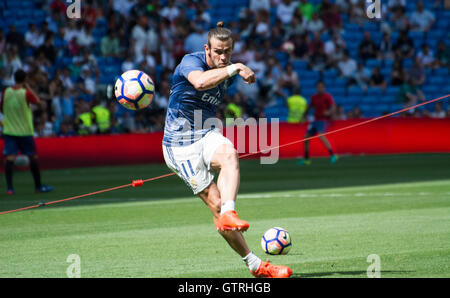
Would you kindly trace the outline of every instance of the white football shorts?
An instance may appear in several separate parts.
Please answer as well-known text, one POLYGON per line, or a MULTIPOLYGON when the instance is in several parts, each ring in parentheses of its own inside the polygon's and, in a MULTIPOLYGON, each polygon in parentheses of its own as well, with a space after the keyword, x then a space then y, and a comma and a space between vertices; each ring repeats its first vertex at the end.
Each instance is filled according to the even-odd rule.
POLYGON ((214 178, 214 171, 210 168, 210 163, 213 156, 218 147, 224 144, 229 144, 235 147, 230 140, 223 136, 218 129, 210 130, 202 139, 190 145, 176 147, 163 145, 163 155, 167 166, 175 173, 190 187, 194 194, 198 194, 211 184, 214 178))

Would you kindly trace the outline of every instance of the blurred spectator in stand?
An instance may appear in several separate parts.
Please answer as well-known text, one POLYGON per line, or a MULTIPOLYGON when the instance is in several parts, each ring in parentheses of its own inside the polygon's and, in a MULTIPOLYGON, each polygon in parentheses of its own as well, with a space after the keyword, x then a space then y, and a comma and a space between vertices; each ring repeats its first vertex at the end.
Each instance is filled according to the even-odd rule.
POLYGON ((349 52, 345 49, 343 58, 338 64, 338 69, 341 76, 347 79, 347 85, 351 85, 351 84, 355 83, 354 75, 357 69, 357 64, 355 60, 351 58, 350 59, 349 52))
POLYGON ((376 58, 378 53, 378 48, 374 41, 371 38, 370 32, 365 30, 363 39, 359 45, 358 51, 358 55, 361 59, 365 61, 366 60, 376 58))
POLYGON ((413 40, 409 37, 407 29, 403 31, 401 31, 399 36, 394 46, 394 49, 396 57, 401 59, 410 58, 414 55, 414 45, 413 40))
POLYGON ((66 2, 63 0, 52 0, 50 4, 50 8, 51 10, 56 12, 62 15, 66 15, 66 2))
POLYGON ((350 12, 352 4, 349 0, 336 0, 335 3, 335 4, 338 8, 340 12, 345 14, 350 15, 350 12))
POLYGON ((324 42, 322 41, 320 32, 315 32, 313 35, 313 39, 309 42, 308 47, 308 55, 311 56, 312 56, 320 51, 318 50, 324 49, 324 42))
POLYGON ((206 10, 206 6, 200 3, 199 2, 196 6, 196 22, 201 22, 201 23, 204 27, 205 30, 209 28, 211 21, 211 17, 210 13, 206 10))
POLYGON ((125 56, 125 60, 122 62, 121 67, 121 71, 123 72, 127 72, 125 71, 131 70, 135 68, 135 64, 132 60, 132 53, 129 53, 129 54, 125 56))
POLYGON ((262 46, 262 51, 264 52, 265 56, 270 57, 274 57, 276 53, 279 50, 276 50, 272 47, 270 39, 265 39, 262 46))
POLYGON ((332 36, 332 39, 329 40, 325 42, 324 47, 324 52, 327 57, 328 64, 333 67, 336 67, 338 62, 342 59, 343 49, 347 48, 346 47, 346 43, 340 35, 338 31, 335 31, 332 36))
POLYGON ((397 9, 402 8, 404 9, 406 6, 406 0, 388 0, 387 4, 389 12, 395 12, 397 9))
POLYGON ((185 54, 184 47, 185 38, 183 34, 183 33, 177 30, 175 33, 174 38, 172 41, 173 44, 172 53, 175 64, 175 65, 179 64, 186 53, 185 54))
POLYGON ((127 18, 130 16, 130 12, 132 8, 136 3, 136 1, 134 0, 113 0, 115 1, 111 1, 113 5, 113 10, 124 17, 127 18))
POLYGON ((275 91, 277 90, 279 78, 275 76, 274 66, 269 65, 265 73, 263 78, 260 83, 259 90, 259 95, 260 101, 257 102, 264 106, 273 99, 275 95, 275 91))
POLYGON ((297 8, 298 3, 294 1, 290 0, 282 0, 280 4, 277 5, 277 18, 281 21, 283 25, 288 25, 291 21, 294 14, 297 8))
POLYGON ((39 47, 38 52, 39 52, 43 53, 45 57, 52 66, 55 63, 57 55, 57 50, 53 44, 54 38, 54 34, 51 32, 45 36, 45 39, 44 44, 39 47))
POLYGON ((76 85, 83 94, 83 99, 86 101, 92 101, 94 97, 94 95, 96 91, 96 86, 98 82, 98 76, 94 76, 91 71, 89 66, 88 65, 84 65, 81 72, 76 85))
POLYGON ((34 50, 40 47, 44 42, 44 37, 42 33, 38 30, 36 25, 34 23, 30 23, 28 31, 25 34, 25 45, 30 48, 34 50))
POLYGON ((426 113, 426 115, 432 118, 442 119, 447 117, 446 112, 443 108, 442 102, 436 102, 434 106, 435 106, 435 110, 431 112, 426 113))
POLYGON ((362 118, 362 115, 360 110, 358 106, 355 106, 354 109, 353 109, 351 114, 353 119, 358 119, 362 118))
POLYGON ((15 81, 14 80, 14 73, 18 70, 22 68, 22 62, 19 55, 18 55, 14 49, 15 47, 10 47, 10 48, 6 50, 3 54, 2 61, 2 66, 0 70, 0 76, 3 86, 10 86, 14 85, 15 81))
POLYGON ((15 25, 10 25, 9 31, 6 35, 6 43, 10 45, 11 46, 16 46, 19 50, 19 54, 22 59, 25 53, 25 41, 24 36, 21 32, 17 31, 17 29, 15 25))
POLYGON ((294 35, 293 40, 294 49, 293 54, 295 58, 305 60, 307 59, 308 55, 309 48, 308 47, 309 42, 308 39, 308 35, 309 34, 305 33, 301 35, 294 35))
POLYGON ((394 62, 390 77, 390 84, 394 86, 399 86, 404 84, 406 79, 406 75, 402 65, 401 60, 397 59, 394 62))
POLYGON ((347 118, 347 116, 345 112, 343 107, 341 105, 337 105, 336 109, 335 114, 333 117, 334 120, 346 120, 347 118))
POLYGON ((250 0, 249 3, 249 9, 254 12, 252 13, 256 13, 260 10, 264 10, 268 12, 270 11, 270 0, 250 0))
POLYGON ((299 79, 297 72, 294 71, 291 63, 286 64, 286 69, 284 73, 282 73, 280 80, 281 80, 281 84, 283 89, 287 89, 291 93, 300 88, 299 79))
POLYGON ((328 55, 332 55, 335 51, 337 46, 339 46, 342 48, 346 48, 346 43, 344 39, 343 39, 338 31, 334 31, 332 35, 332 38, 325 42, 324 47, 325 45, 325 53, 328 55))
MULTIPOLYGON (((425 100, 425 96, 414 81, 413 79, 409 78, 408 79, 403 85, 402 85, 400 89, 397 97, 398 101, 405 104, 405 107, 409 107, 414 105, 418 103, 418 101, 423 101, 425 100)), ((410 115, 414 113, 414 109, 411 109, 404 113, 406 113, 406 115, 410 115)))
POLYGON ((70 69, 67 67, 63 67, 59 73, 59 80, 61 80, 63 88, 68 90, 70 91, 74 88, 74 84, 70 74, 70 69))
POLYGON ((318 71, 322 71, 329 67, 332 63, 333 61, 328 59, 327 55, 325 54, 324 47, 319 47, 310 57, 310 62, 309 66, 311 70, 318 71))
POLYGON ((245 42, 240 52, 235 54, 234 60, 238 60, 237 61, 242 63, 245 64, 249 63, 250 61, 254 61, 256 52, 254 43, 249 40, 246 42, 245 42))
POLYGON ((303 17, 304 20, 309 21, 312 19, 313 15, 316 11, 316 9, 315 5, 311 3, 306 0, 301 0, 298 6, 298 9, 303 17))
POLYGON ((61 105, 62 118, 65 119, 69 119, 73 121, 75 114, 74 97, 72 92, 68 89, 63 88, 62 91, 61 101, 60 105, 61 105))
POLYGON ((381 41, 379 45, 378 46, 379 51, 378 52, 378 59, 383 60, 390 60, 394 58, 394 46, 390 39, 390 33, 383 33, 383 36, 381 41))
POLYGON ((370 87, 381 88, 384 92, 386 89, 387 85, 386 81, 384 77, 381 73, 380 68, 377 66, 373 68, 371 77, 370 78, 370 87))
POLYGON ((280 48, 284 42, 283 33, 282 33, 283 28, 281 27, 281 23, 277 23, 276 25, 272 27, 271 34, 270 42, 273 49, 280 49, 280 48))
POLYGON ((293 41, 294 37, 296 36, 300 36, 307 32, 306 31, 305 27, 307 22, 305 20, 304 21, 300 15, 295 14, 292 19, 291 23, 286 28, 285 39, 288 40, 293 41))
POLYGON ((414 62, 410 69, 408 70, 407 75, 409 79, 411 79, 416 86, 420 86, 424 84, 426 78, 426 74, 424 66, 422 65, 420 60, 418 56, 414 57, 414 62))
POLYGON ((74 130, 73 121, 73 120, 69 118, 66 118, 61 122, 60 127, 58 134, 58 136, 62 137, 75 136, 76 134, 74 130))
POLYGON ((362 88, 364 92, 366 92, 371 79, 371 74, 370 70, 366 67, 365 67, 363 63, 358 63, 357 66, 357 70, 356 70, 354 78, 357 84, 362 88))
POLYGON ((170 20, 166 19, 167 18, 162 18, 160 23, 159 34, 160 45, 161 63, 164 68, 173 69, 175 65, 175 61, 172 53, 173 49, 173 42, 172 42, 175 33, 173 29, 170 24, 170 20))
POLYGON ((148 33, 149 35, 148 28, 148 19, 146 16, 142 16, 140 17, 139 17, 136 24, 133 28, 131 34, 131 42, 130 42, 134 51, 134 62, 138 62, 143 60, 143 54, 144 50, 147 45, 148 33))
POLYGON ((73 36, 71 40, 68 43, 68 51, 71 56, 77 56, 79 54, 81 47, 78 45, 77 36, 73 36))
POLYGON ((167 4, 160 12, 161 16, 170 20, 171 21, 172 21, 177 17, 178 17, 180 13, 180 9, 175 5, 175 1, 173 0, 169 0, 167 4))
POLYGON ((254 30, 256 35, 257 42, 261 42, 265 40, 270 38, 270 23, 269 18, 270 16, 268 11, 264 10, 259 10, 255 15, 255 26, 254 30))
POLYGON ((409 29, 410 23, 409 25, 409 20, 405 13, 406 9, 403 7, 399 7, 394 10, 392 15, 390 17, 389 21, 392 25, 392 29, 395 31, 404 31, 409 29))
POLYGON ((262 52, 259 51, 255 53, 255 60, 251 61, 247 64, 248 67, 253 70, 256 76, 257 81, 260 81, 263 77, 266 70, 266 62, 264 58, 264 56, 262 52))
POLYGON ((40 114, 40 116, 36 121, 35 137, 50 137, 55 135, 54 127, 53 122, 49 119, 48 115, 45 111, 40 114))
MULTIPOLYGON (((92 35, 92 32, 93 28, 88 26, 89 25, 83 25, 78 28, 79 33, 77 35, 77 42, 80 47, 83 47, 90 48, 95 45, 95 41, 92 35)), ((78 24, 83 24, 81 23, 80 23, 78 24)))
POLYGON ((353 23, 357 24, 361 26, 368 20, 367 18, 365 6, 366 1, 353 1, 351 7, 350 5, 349 18, 350 22, 353 23))
POLYGON ((325 26, 323 22, 320 18, 318 14, 319 13, 314 13, 311 20, 309 21, 307 21, 306 26, 307 31, 311 32, 312 33, 321 33, 325 28, 325 26))
POLYGON ((443 41, 439 41, 438 45, 437 46, 437 50, 435 56, 436 62, 436 66, 439 67, 447 67, 449 66, 450 58, 450 48, 446 46, 446 45, 443 41))
POLYGON ((427 44, 423 44, 417 56, 420 61, 421 64, 426 68, 435 68, 436 66, 434 55, 427 44))
POLYGON ((317 12, 320 18, 323 18, 324 15, 330 12, 332 7, 333 3, 332 3, 328 0, 323 0, 318 4, 317 5, 317 12))
POLYGON ((76 22, 72 20, 68 21, 67 20, 67 25, 65 28, 64 40, 68 43, 72 41, 74 37, 76 37, 78 38, 79 33, 80 35, 80 31, 77 29, 76 22))
POLYGON ((207 39, 208 32, 204 30, 203 26, 193 23, 192 26, 193 31, 188 35, 185 41, 184 46, 184 51, 187 53, 191 53, 200 51, 204 51, 204 44, 206 43, 207 39))
POLYGON ((153 101, 154 101, 156 107, 153 108, 155 108, 162 112, 166 110, 168 106, 168 103, 170 95, 170 86, 168 81, 162 81, 159 87, 158 93, 155 96, 153 101))
POLYGON ((87 28, 91 28, 91 29, 95 28, 95 27, 97 23, 97 15, 98 13, 93 0, 85 0, 87 1, 83 1, 83 4, 81 10, 81 17, 86 25, 87 28))
POLYGON ((102 56, 107 57, 119 57, 121 54, 120 46, 119 45, 119 41, 114 30, 108 30, 108 34, 101 38, 100 51, 102 56))
POLYGON ((342 28, 342 18, 338 6, 334 4, 331 4, 329 9, 325 12, 322 15, 322 19, 325 27, 330 33, 336 31, 340 31, 342 28))
POLYGON ((428 32, 434 23, 435 21, 435 17, 433 13, 428 10, 424 9, 424 6, 422 1, 418 1, 417 4, 417 11, 416 11, 412 13, 410 18, 411 20, 410 24, 411 26, 411 30, 415 31, 424 32, 428 32))
POLYGON ((97 76, 101 75, 100 74, 100 70, 98 68, 97 57, 86 48, 84 48, 81 52, 79 56, 75 57, 74 57, 73 61, 74 65, 78 66, 81 70, 84 66, 87 66, 90 71, 92 72, 97 76))

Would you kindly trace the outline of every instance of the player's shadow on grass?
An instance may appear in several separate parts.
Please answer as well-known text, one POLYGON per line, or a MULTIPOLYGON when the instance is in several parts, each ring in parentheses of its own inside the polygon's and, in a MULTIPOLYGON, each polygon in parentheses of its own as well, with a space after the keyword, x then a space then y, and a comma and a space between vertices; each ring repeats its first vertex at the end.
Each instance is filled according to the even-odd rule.
MULTIPOLYGON (((294 273, 293 272, 292 277, 297 278, 305 278, 324 277, 335 277, 342 276, 355 277, 360 276, 367 277, 367 271, 335 271, 333 272, 324 272, 302 273, 294 273)), ((390 274, 396 273, 407 274, 416 271, 391 271, 387 270, 389 271, 381 271, 381 277, 383 277, 383 274, 389 275, 384 277, 389 277, 390 274)))

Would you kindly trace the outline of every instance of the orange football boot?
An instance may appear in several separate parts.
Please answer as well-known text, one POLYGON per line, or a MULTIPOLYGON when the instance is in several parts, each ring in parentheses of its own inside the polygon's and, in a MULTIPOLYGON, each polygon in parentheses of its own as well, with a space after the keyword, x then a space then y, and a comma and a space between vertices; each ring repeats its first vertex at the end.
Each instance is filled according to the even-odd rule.
POLYGON ((217 230, 221 230, 222 231, 227 230, 231 230, 246 231, 249 227, 249 223, 245 221, 240 219, 235 211, 227 211, 218 218, 215 222, 217 230))
POLYGON ((271 262, 267 262, 261 261, 261 263, 258 269, 254 272, 250 270, 251 273, 256 277, 277 278, 287 278, 291 276, 292 275, 292 271, 289 267, 280 265, 274 265, 269 263, 271 262))

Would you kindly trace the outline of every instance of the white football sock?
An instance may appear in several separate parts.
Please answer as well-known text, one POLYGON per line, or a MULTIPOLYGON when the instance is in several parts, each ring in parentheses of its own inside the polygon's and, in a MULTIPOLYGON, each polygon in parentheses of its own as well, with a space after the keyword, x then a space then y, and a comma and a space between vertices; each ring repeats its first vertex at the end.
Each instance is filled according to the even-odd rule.
POLYGON ((222 215, 224 213, 228 211, 234 211, 235 209, 235 202, 233 200, 229 200, 225 202, 221 205, 221 210, 220 214, 222 215))
POLYGON ((258 257, 252 252, 251 251, 248 255, 243 258, 243 260, 251 271, 255 272, 259 267, 261 263, 261 259, 258 257))

